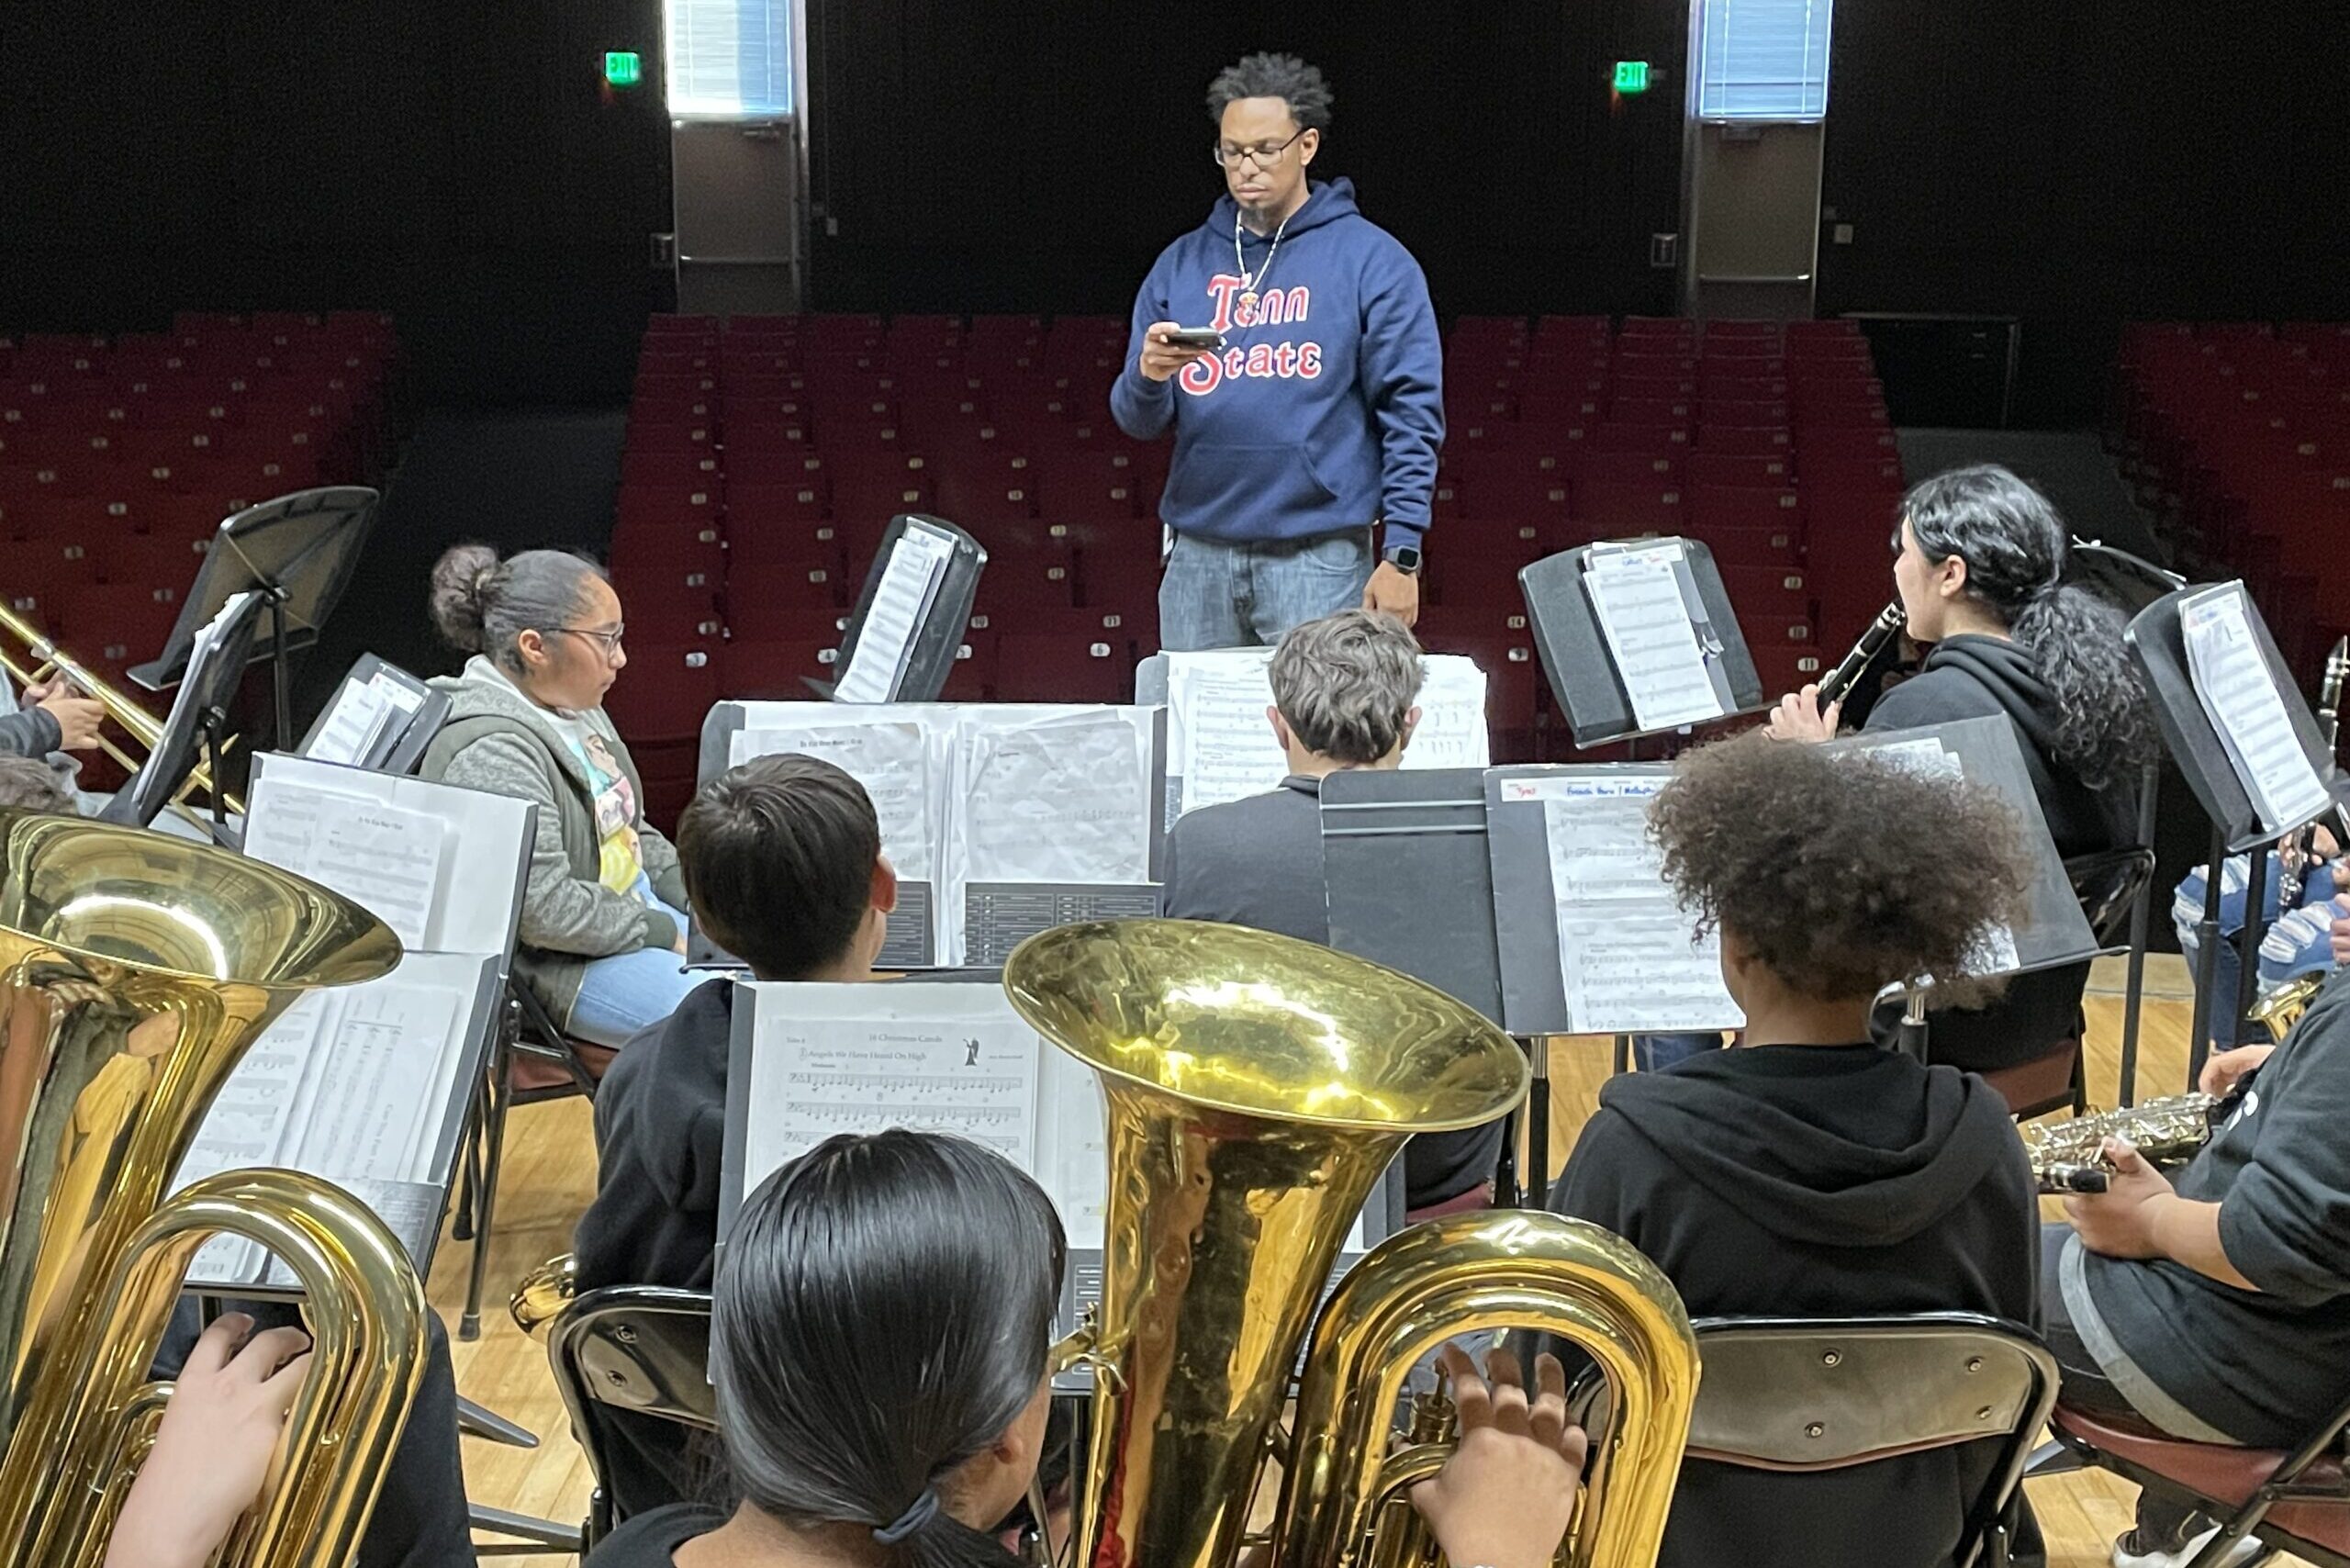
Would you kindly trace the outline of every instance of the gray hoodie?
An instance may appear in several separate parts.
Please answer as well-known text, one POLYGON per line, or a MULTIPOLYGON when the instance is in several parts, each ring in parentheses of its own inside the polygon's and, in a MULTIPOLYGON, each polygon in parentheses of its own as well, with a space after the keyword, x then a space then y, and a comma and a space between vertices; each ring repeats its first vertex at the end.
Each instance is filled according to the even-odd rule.
MULTIPOLYGON (((483 656, 475 655, 459 677, 436 678, 430 684, 451 698, 451 714, 427 750, 419 770, 423 777, 531 801, 538 807, 537 826, 520 919, 516 969, 555 1019, 566 1026, 588 963, 590 959, 673 945, 678 934, 668 914, 601 885, 592 779, 544 710, 526 697, 483 656)), ((632 760, 601 708, 575 715, 606 743, 640 805, 636 826, 643 867, 656 894, 673 908, 685 909, 687 899, 676 849, 642 817, 643 785, 632 760)))

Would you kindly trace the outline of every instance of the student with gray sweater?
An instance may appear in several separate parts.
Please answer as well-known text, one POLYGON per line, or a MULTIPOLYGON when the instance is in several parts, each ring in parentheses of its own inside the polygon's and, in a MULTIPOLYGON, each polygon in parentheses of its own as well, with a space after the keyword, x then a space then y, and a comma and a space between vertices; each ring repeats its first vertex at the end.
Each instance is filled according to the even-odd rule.
POLYGON ((581 1040, 615 1047, 671 1014, 698 980, 684 971, 687 896, 675 848, 643 819, 641 778, 600 702, 626 664, 621 603, 600 567, 567 552, 535 549, 502 561, 486 545, 460 545, 444 554, 433 574, 431 612, 445 638, 472 655, 461 675, 431 683, 452 699, 450 716, 426 752, 422 776, 530 801, 539 809, 514 968, 564 1030, 581 1040))

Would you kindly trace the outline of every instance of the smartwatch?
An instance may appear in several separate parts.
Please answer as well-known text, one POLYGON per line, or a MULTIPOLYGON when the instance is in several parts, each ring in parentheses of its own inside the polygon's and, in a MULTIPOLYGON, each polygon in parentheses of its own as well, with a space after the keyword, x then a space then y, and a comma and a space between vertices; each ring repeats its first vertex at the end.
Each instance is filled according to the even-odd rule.
POLYGON ((1421 568, 1423 557, 1422 553, 1417 547, 1407 545, 1393 545, 1383 552, 1383 560, 1404 575, 1416 575, 1421 568))

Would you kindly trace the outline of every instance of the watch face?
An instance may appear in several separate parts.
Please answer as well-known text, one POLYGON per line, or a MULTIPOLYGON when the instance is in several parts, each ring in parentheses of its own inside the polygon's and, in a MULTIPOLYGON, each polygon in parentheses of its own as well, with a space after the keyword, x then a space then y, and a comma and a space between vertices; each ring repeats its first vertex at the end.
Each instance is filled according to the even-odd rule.
POLYGON ((1386 558, 1389 563, 1404 573, 1415 573, 1420 568, 1422 556, 1419 549, 1400 545, 1387 552, 1386 558))

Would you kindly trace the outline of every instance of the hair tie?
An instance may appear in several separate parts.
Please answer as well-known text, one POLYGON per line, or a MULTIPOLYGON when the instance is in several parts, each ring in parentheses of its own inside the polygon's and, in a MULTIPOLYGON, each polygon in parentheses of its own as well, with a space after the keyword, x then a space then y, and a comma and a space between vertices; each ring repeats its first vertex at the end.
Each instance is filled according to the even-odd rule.
POLYGON ((921 1494, 892 1524, 874 1529, 872 1534, 878 1543, 895 1546, 929 1523, 939 1512, 940 1499, 934 1487, 926 1486, 921 1494))

